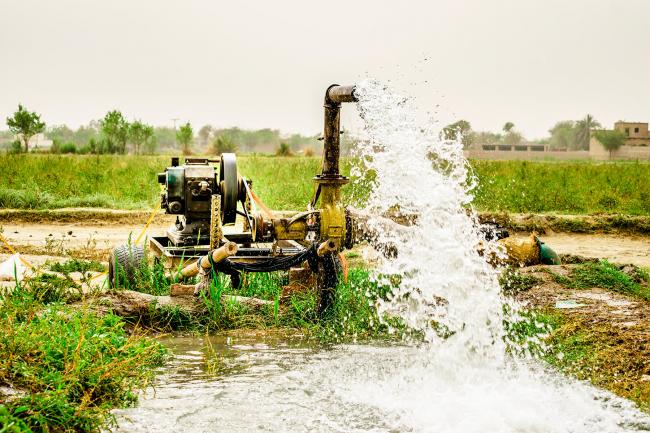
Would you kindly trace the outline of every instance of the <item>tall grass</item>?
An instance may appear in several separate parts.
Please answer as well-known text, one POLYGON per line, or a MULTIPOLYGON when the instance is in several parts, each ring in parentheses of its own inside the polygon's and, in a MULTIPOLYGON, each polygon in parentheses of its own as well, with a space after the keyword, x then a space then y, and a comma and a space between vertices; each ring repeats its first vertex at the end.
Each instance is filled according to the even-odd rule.
POLYGON ((59 284, 55 281, 41 281, 39 285, 18 286, 0 298, 0 373, 0 384, 14 388, 18 394, 6 396, 0 393, 0 431, 19 432, 73 431, 86 432, 97 431, 112 419, 109 411, 114 408, 131 404, 136 400, 136 391, 147 384, 153 376, 153 368, 162 364, 165 350, 159 343, 136 334, 129 334, 124 328, 124 322, 118 317, 110 314, 98 316, 85 309, 73 309, 62 304, 69 283, 59 284), (50 296, 44 297, 42 287, 47 284, 51 285, 50 296))
MULTIPOLYGON (((594 213, 620 213, 634 215, 650 215, 650 164, 635 162, 598 163, 586 161, 574 162, 482 161, 471 161, 472 168, 479 181, 474 202, 478 209, 492 211, 581 214, 594 213)), ((169 164, 169 156, 19 155, 0 154, 0 208, 45 209, 68 207, 89 207, 131 209, 147 209, 157 202, 160 189, 155 176, 169 164)), ((244 155, 238 158, 239 173, 253 180, 253 187, 269 207, 282 210, 304 209, 313 194, 313 176, 319 172, 321 158, 244 155)), ((344 190, 344 200, 349 201, 365 194, 370 183, 366 182, 359 185, 347 185, 344 190)), ((350 160, 344 158, 341 171, 347 175, 350 171, 350 160)))
POLYGON ((605 213, 620 213, 634 215, 650 215, 650 164, 635 162, 601 163, 587 162, 541 162, 519 161, 472 161, 472 166, 479 180, 479 185, 475 192, 475 204, 479 209, 497 211, 543 213, 552 212, 570 214, 605 213))
MULTIPOLYGON (((341 279, 336 289, 333 303, 322 318, 318 312, 318 293, 313 289, 283 292, 283 287, 288 284, 287 271, 267 273, 249 273, 242 275, 240 287, 232 287, 229 276, 221 274, 213 276, 209 288, 200 295, 203 307, 190 311, 174 306, 153 305, 141 316, 134 318, 141 326, 168 331, 183 330, 217 331, 246 328, 261 329, 275 327, 299 329, 304 333, 322 341, 337 341, 389 337, 389 326, 398 331, 403 331, 404 327, 395 320, 388 319, 380 320, 374 304, 378 298, 387 296, 391 288, 379 285, 371 279, 368 270, 352 268, 346 281, 341 279), (232 295, 257 298, 270 302, 266 305, 254 308, 238 302, 232 295)), ((171 280, 155 277, 163 272, 155 265, 144 265, 135 275, 135 280, 128 285, 129 289, 152 294, 167 293, 171 280)))

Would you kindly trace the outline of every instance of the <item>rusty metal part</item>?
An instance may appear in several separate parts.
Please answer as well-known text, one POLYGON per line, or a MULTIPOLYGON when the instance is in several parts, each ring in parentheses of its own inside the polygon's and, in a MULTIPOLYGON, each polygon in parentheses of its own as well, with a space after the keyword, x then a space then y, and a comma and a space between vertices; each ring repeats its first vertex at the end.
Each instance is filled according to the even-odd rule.
POLYGON ((317 184, 316 191, 311 203, 311 208, 317 208, 317 201, 320 200, 320 211, 319 215, 320 231, 320 239, 328 239, 332 238, 340 240, 339 245, 343 244, 346 237, 346 221, 345 210, 340 203, 340 187, 347 183, 348 179, 340 174, 339 166, 340 154, 340 111, 341 103, 356 101, 355 86, 342 86, 334 84, 327 89, 324 100, 324 144, 322 168, 321 174, 316 176, 314 180, 317 184))
POLYGON ((185 278, 195 276, 202 270, 207 271, 212 267, 209 257, 211 257, 213 263, 217 263, 237 253, 238 249, 237 244, 233 242, 227 242, 222 246, 209 252, 208 254, 200 258, 197 262, 187 266, 181 270, 181 275, 185 278))
POLYGON ((338 241, 334 239, 329 239, 320 244, 317 249, 317 254, 320 258, 321 257, 325 256, 326 254, 330 254, 335 252, 338 251, 339 245, 338 241))
POLYGON ((339 169, 340 147, 340 104, 343 102, 353 102, 357 100, 354 94, 354 86, 349 86, 331 85, 326 92, 324 106, 324 144, 323 163, 321 177, 326 178, 336 178, 340 177, 339 169))
POLYGON ((212 195, 211 208, 210 231, 210 248, 213 249, 217 248, 220 244, 223 237, 223 230, 221 220, 221 212, 220 208, 221 202, 221 196, 216 194, 212 195))
POLYGON ((328 89, 326 93, 326 102, 340 103, 347 102, 355 102, 358 100, 355 94, 356 86, 352 85, 345 86, 337 85, 331 85, 328 89))

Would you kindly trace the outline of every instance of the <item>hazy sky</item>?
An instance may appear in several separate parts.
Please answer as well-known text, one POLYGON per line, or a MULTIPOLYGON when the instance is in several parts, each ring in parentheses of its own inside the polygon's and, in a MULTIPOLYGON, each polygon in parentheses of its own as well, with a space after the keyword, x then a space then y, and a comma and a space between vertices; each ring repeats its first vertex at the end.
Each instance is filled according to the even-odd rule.
POLYGON ((371 75, 416 96, 424 109, 442 103, 445 114, 468 119, 476 129, 498 130, 506 121, 511 121, 529 138, 542 137, 558 119, 577 119, 590 112, 606 126, 619 119, 650 121, 650 0, 521 0, 331 1, 105 0, 0 0, 0 119, 4 120, 20 102, 40 113, 48 124, 64 123, 75 126, 103 116, 108 109, 119 108, 128 116, 158 125, 171 125, 174 117, 198 126, 209 123, 222 127, 272 128, 314 134, 322 129, 322 96, 329 83, 350 84, 371 75))

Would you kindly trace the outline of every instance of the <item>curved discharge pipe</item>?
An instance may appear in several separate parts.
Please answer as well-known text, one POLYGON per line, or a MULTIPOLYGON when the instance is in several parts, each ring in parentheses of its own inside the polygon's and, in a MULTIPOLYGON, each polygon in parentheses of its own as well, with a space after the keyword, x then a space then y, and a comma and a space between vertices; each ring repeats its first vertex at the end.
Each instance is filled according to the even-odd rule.
POLYGON ((343 86, 332 84, 326 91, 324 103, 324 153, 321 178, 337 179, 341 177, 339 170, 340 144, 340 104, 346 102, 356 102, 357 98, 355 95, 355 86, 343 86))

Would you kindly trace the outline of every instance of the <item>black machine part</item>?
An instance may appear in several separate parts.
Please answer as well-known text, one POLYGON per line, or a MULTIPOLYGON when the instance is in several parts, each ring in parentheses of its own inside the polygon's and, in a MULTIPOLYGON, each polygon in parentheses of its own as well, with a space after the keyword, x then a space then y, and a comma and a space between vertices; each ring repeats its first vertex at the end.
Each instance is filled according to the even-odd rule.
POLYGON ((177 223, 168 230, 169 239, 176 245, 190 245, 200 243, 208 232, 212 213, 212 197, 216 195, 220 197, 220 213, 222 224, 232 224, 236 222, 238 202, 246 199, 246 191, 242 181, 238 174, 236 156, 232 153, 223 153, 219 159, 199 158, 186 158, 184 164, 178 166, 178 161, 174 161, 163 173, 159 173, 158 180, 165 188, 161 198, 161 205, 167 214, 177 215, 177 223), (219 162, 218 168, 211 163, 219 162))
POLYGON ((237 214, 237 204, 240 193, 240 189, 236 159, 235 153, 225 153, 221 155, 219 174, 219 189, 221 197, 221 214, 222 224, 228 224, 235 223, 237 214))

